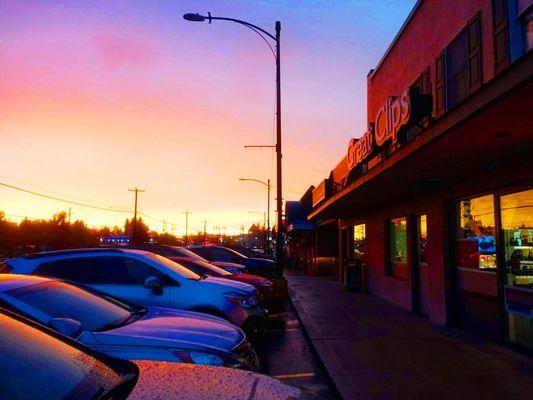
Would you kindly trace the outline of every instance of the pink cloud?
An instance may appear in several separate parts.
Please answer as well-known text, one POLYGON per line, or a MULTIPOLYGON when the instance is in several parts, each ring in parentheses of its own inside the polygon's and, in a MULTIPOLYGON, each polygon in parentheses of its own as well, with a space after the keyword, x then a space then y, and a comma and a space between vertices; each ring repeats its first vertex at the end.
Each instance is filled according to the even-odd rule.
POLYGON ((113 67, 119 67, 125 65, 138 65, 142 66, 152 64, 155 58, 155 51, 149 44, 141 39, 127 36, 120 36, 116 34, 102 34, 94 37, 94 43, 104 62, 113 67))

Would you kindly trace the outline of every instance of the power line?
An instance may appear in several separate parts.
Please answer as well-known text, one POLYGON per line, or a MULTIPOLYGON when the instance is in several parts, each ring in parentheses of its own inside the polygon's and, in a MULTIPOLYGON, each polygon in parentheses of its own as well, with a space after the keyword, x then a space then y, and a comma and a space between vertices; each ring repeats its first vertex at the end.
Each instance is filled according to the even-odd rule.
POLYGON ((109 208, 92 205, 87 204, 75 201, 68 200, 53 196, 37 192, 12 185, 6 183, 0 182, 0 186, 3 186, 12 189, 30 194, 41 197, 78 206, 83 207, 113 212, 128 213, 132 213, 132 210, 125 210, 109 207, 109 208))

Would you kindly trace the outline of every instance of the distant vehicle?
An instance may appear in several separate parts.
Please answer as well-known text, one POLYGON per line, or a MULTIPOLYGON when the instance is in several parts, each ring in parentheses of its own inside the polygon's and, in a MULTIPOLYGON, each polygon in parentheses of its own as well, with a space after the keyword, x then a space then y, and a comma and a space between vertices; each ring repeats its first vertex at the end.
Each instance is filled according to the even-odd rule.
MULTIPOLYGON (((181 257, 194 258, 204 262, 210 262, 202 257, 194 253, 188 249, 183 247, 165 245, 151 244, 144 244, 130 248, 133 248, 152 252, 161 255, 165 257, 181 257)), ((211 263, 233 274, 246 273, 247 271, 246 267, 240 264, 228 262, 213 262, 211 263)))
POLYGON ((99 239, 100 243, 100 246, 111 246, 115 247, 128 246, 130 242, 130 237, 128 236, 110 236, 108 237, 102 237, 99 239))
POLYGON ((172 400, 176 399, 201 400, 219 399, 280 400, 290 399, 310 400, 319 398, 304 390, 287 385, 278 380, 259 374, 227 368, 161 362, 141 361, 132 362, 118 359, 101 354, 75 341, 9 311, 0 309, 0 360, 0 375, 2 379, 0 399, 32 400, 36 399, 117 400, 144 400, 149 399, 172 400))
POLYGON ((266 313, 259 305, 256 297, 257 291, 252 285, 220 278, 202 277, 163 256, 141 250, 96 248, 56 251, 37 253, 8 260, 4 265, 4 269, 16 274, 28 274, 59 278, 80 283, 100 291, 142 306, 151 306, 168 307, 201 312, 225 318, 241 328, 252 337, 263 334, 266 313))
POLYGON ((243 246, 233 245, 229 245, 225 247, 227 247, 240 253, 247 257, 252 258, 262 258, 272 260, 274 260, 273 257, 269 256, 264 253, 264 249, 253 248, 251 249, 243 246))
POLYGON ((245 266, 251 274, 262 276, 266 278, 273 279, 275 272, 275 262, 272 260, 254 257, 252 258, 246 256, 232 249, 223 246, 213 245, 208 245, 204 246, 200 245, 194 245, 187 248, 189 250, 211 262, 229 262, 241 264, 245 266))
POLYGON ((225 320, 204 314, 167 308, 151 307, 144 308, 130 304, 82 287, 64 282, 35 276, 5 274, 0 276, 0 305, 57 331, 103 353, 117 358, 188 363, 207 365, 224 366, 257 370, 259 366, 258 359, 255 352, 241 330, 225 320))
POLYGON ((259 298, 262 304, 270 311, 279 306, 280 303, 283 303, 284 297, 284 293, 280 292, 272 281, 266 278, 245 273, 233 274, 208 262, 196 258, 184 257, 167 257, 170 259, 200 275, 205 275, 230 279, 250 284, 256 287, 260 296, 259 298))

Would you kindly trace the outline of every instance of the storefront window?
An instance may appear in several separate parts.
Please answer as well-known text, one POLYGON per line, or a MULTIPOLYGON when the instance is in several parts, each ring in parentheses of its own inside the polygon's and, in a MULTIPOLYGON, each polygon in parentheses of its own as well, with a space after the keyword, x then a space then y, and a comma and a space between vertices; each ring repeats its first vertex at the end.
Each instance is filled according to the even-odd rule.
POLYGON ((352 260, 358 260, 362 262, 366 262, 366 233, 365 224, 361 224, 353 226, 353 245, 352 260))
POLYGON ((419 263, 423 264, 427 264, 427 215, 424 214, 419 216, 418 222, 419 226, 418 227, 418 243, 419 259, 419 263))
POLYGON ((458 206, 458 226, 456 248, 456 258, 457 266, 461 268, 467 268, 485 271, 491 271, 495 272, 497 267, 496 260, 496 246, 494 212, 494 195, 488 195, 461 201, 458 206))
POLYGON ((509 337, 510 341, 533 348, 533 189, 500 197, 501 213, 502 235, 504 243, 505 268, 506 274, 505 297, 505 304, 509 319, 509 337))
POLYGON ((388 274, 397 277, 407 279, 408 275, 408 270, 407 265, 408 261, 407 248, 407 219, 404 217, 390 220, 388 225, 389 243, 389 258, 388 274))

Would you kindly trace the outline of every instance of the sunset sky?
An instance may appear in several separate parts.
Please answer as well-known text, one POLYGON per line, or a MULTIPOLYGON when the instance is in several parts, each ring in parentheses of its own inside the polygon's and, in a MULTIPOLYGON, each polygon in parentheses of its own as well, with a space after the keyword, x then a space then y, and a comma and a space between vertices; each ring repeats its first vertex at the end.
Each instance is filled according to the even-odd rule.
MULTIPOLYGON (((207 219, 209 232, 218 224, 232 234, 263 218, 249 212, 266 210, 266 190, 258 184, 237 181, 239 177, 275 180, 275 156, 269 149, 243 149, 245 144, 274 144, 275 69, 272 54, 256 34, 240 25, 226 22, 194 23, 184 21, 180 16, 189 11, 245 19, 272 32, 277 18, 282 22, 282 76, 284 199, 297 200, 310 185, 319 183, 343 155, 350 137, 357 137, 366 130, 366 74, 376 65, 416 0, 242 0, 46 1, 0 0, 0 182, 79 202, 127 210, 133 209, 133 196, 127 188, 139 187, 147 191, 139 195, 139 209, 150 216, 144 219, 153 229, 162 230, 161 219, 168 221, 167 229, 182 235, 185 222, 183 211, 189 210, 191 230, 199 230, 207 219)), ((9 214, 41 219, 70 206, 0 186, 0 209, 9 214)), ((83 219, 91 226, 122 225, 127 214, 72 206, 73 219, 83 219)))

